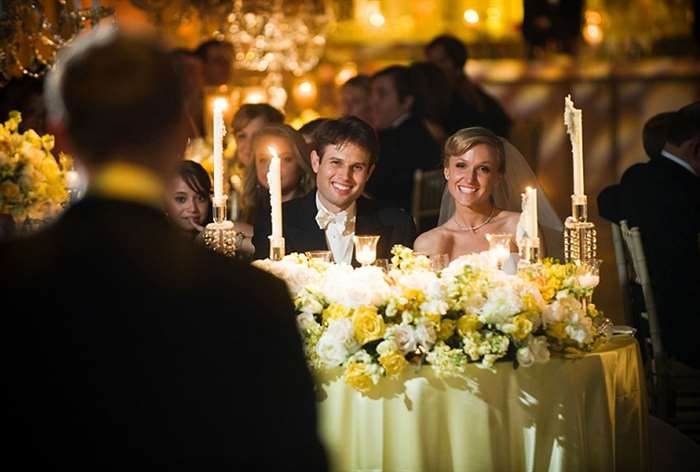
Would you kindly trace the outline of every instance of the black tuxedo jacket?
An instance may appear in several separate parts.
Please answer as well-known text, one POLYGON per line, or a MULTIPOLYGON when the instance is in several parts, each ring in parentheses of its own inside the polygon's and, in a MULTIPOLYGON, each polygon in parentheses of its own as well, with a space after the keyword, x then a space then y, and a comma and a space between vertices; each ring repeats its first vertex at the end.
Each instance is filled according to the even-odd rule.
POLYGON ((373 174, 367 184, 366 191, 378 200, 386 202, 396 207, 411 211, 411 204, 414 172, 418 169, 429 170, 439 168, 441 160, 441 152, 439 144, 435 141, 421 120, 412 115, 397 127, 382 130, 378 133, 380 146, 380 152, 373 174))
MULTIPOLYGON (((357 201, 357 208, 355 234, 375 234, 380 236, 377 248, 377 258, 391 258, 390 249, 397 243, 412 248, 416 235, 416 230, 412 219, 408 213, 400 209, 385 206, 375 200, 360 197, 357 201)), ((318 211, 316 204, 316 190, 303 197, 283 203, 283 231, 286 253, 303 252, 314 250, 329 250, 324 231, 319 228, 315 218, 318 211)), ((271 233, 270 215, 256 223, 253 240, 256 258, 260 259, 269 257, 269 241, 268 237, 271 233)))
POLYGON ((88 196, 65 213, 53 226, 29 238, 0 244, 0 284, 7 295, 3 303, 2 358, 3 427, 6 432, 2 446, 5 462, 23 464, 26 469, 59 468, 60 464, 76 470, 128 470, 144 467, 159 470, 323 470, 327 467, 316 429, 315 399, 287 291, 282 282, 259 270, 215 254, 182 236, 158 210, 137 204, 88 196))
POLYGON ((659 157, 625 174, 621 182, 620 198, 621 214, 631 227, 639 227, 641 234, 661 326, 662 338, 668 351, 680 360, 700 368, 700 349, 696 334, 700 328, 700 304, 697 297, 700 286, 700 254, 698 236, 700 232, 700 179, 678 164, 664 157, 659 157))

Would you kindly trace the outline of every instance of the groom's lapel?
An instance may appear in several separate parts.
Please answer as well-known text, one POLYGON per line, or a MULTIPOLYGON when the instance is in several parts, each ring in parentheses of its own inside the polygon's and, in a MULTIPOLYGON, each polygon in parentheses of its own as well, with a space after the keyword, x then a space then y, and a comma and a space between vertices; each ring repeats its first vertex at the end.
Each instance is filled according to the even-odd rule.
POLYGON ((298 213, 290 215, 293 219, 290 223, 289 228, 290 234, 294 239, 293 247, 300 251, 328 249, 324 231, 320 229, 316 221, 316 215, 318 211, 316 204, 316 191, 311 191, 299 201, 298 213))

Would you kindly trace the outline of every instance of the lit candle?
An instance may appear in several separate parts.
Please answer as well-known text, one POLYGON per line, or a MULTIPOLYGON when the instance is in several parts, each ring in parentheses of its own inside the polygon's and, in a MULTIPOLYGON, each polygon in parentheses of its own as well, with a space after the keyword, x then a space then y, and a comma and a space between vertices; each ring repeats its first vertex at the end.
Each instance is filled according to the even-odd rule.
POLYGON ((582 288, 595 288, 599 283, 599 276, 588 272, 578 277, 578 281, 582 288))
POLYGON ((223 138, 226 132, 226 128, 224 124, 223 113, 227 105, 226 100, 218 97, 214 102, 213 117, 213 158, 214 180, 214 201, 220 201, 223 197, 223 138))
POLYGON ((573 165, 574 187, 574 194, 580 196, 584 195, 584 180, 582 150, 582 113, 580 109, 574 108, 570 94, 565 99, 565 123, 572 145, 573 165))
POLYGON ((281 182, 280 167, 281 163, 276 150, 273 146, 268 146, 268 150, 272 157, 267 175, 270 195, 271 214, 272 240, 274 244, 281 242, 282 236, 281 182))

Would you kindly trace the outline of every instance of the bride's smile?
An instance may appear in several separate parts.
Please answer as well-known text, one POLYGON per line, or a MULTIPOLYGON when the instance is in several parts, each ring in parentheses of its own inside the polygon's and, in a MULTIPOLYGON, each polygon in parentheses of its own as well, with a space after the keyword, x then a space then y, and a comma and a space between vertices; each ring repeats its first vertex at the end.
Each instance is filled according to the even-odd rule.
POLYGON ((458 205, 483 207, 490 204, 490 198, 494 188, 500 177, 498 155, 492 147, 486 144, 476 144, 461 155, 450 157, 449 165, 445 170, 445 174, 450 190, 458 205))

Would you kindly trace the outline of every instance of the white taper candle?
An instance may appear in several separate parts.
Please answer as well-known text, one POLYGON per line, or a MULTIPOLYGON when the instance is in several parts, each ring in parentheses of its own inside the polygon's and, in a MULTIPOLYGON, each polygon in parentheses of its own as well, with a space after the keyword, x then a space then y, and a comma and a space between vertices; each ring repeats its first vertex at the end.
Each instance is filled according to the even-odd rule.
POLYGON ((273 244, 282 241, 282 217, 281 182, 281 163, 276 149, 272 146, 268 146, 268 150, 272 157, 267 175, 270 195, 271 215, 272 239, 273 244))
POLYGON ((213 112, 213 158, 214 180, 214 197, 215 201, 223 199, 223 182, 224 178, 223 174, 224 170, 223 165, 223 138, 226 132, 226 128, 224 124, 223 113, 227 106, 226 99, 218 98, 214 101, 213 112))

